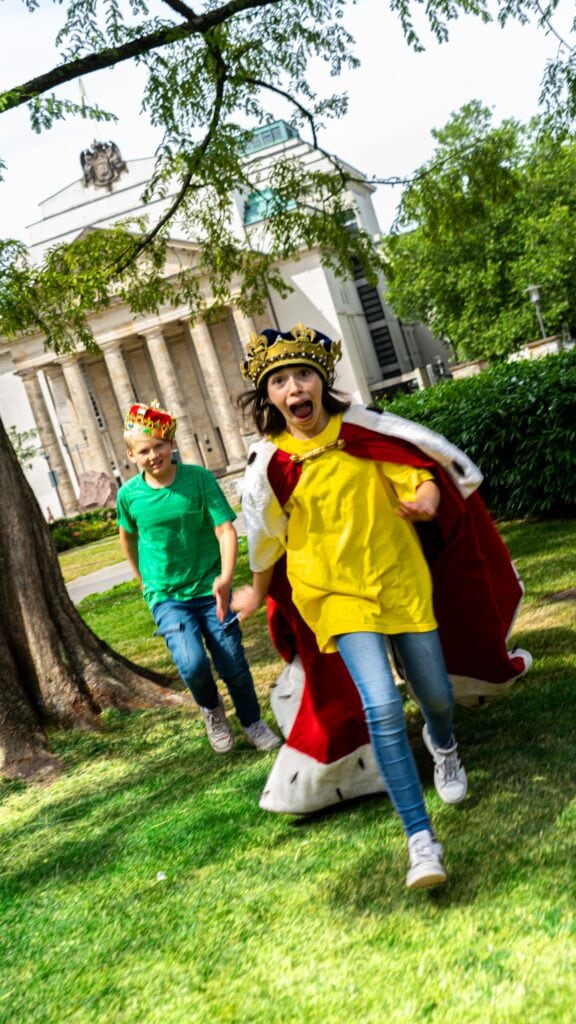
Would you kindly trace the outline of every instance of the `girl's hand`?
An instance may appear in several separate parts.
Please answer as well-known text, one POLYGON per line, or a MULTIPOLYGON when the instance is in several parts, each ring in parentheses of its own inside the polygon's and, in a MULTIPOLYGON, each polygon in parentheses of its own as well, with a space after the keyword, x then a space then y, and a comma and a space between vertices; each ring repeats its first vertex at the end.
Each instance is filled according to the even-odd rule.
POLYGON ((249 584, 234 591, 232 596, 231 609, 239 614, 240 621, 255 613, 259 608, 261 603, 254 587, 249 584))
POLYGON ((396 509, 396 513, 402 518, 412 521, 429 521, 435 518, 437 514, 437 508, 433 502, 425 499, 418 499, 412 502, 401 502, 396 509))

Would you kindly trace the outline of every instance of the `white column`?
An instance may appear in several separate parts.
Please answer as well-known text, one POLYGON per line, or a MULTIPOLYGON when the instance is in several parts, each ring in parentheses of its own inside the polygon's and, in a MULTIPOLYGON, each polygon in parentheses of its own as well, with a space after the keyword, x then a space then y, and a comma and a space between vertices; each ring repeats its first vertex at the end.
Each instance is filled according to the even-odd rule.
POLYGON ((85 457, 90 469, 99 472, 104 472, 108 477, 113 478, 111 463, 103 445, 91 400, 86 385, 80 362, 74 358, 69 358, 61 363, 63 372, 79 426, 85 434, 87 445, 85 457))
POLYGON ((186 405, 177 378, 167 345, 161 329, 157 327, 141 332, 145 339, 159 385, 162 393, 161 399, 166 409, 178 419, 176 438, 179 452, 183 462, 199 465, 203 464, 199 455, 198 446, 186 410, 186 405))
POLYGON ((73 515, 79 511, 74 488, 64 461, 56 433, 43 397, 41 388, 36 371, 19 372, 25 388, 39 434, 39 439, 46 452, 49 469, 56 474, 56 487, 63 510, 65 516, 73 515))
POLYGON ((204 380, 210 401, 213 420, 219 428, 229 463, 228 468, 234 470, 244 465, 246 454, 235 413, 214 346, 209 328, 205 321, 198 321, 194 324, 187 318, 183 318, 183 322, 187 324, 204 376, 204 380))
POLYGON ((119 408, 121 416, 123 421, 129 407, 135 402, 135 397, 122 351, 120 341, 102 345, 103 356, 108 370, 112 386, 119 408))
POLYGON ((252 334, 257 332, 252 318, 247 316, 237 307, 233 305, 230 307, 235 327, 244 353, 246 353, 250 340, 252 334))

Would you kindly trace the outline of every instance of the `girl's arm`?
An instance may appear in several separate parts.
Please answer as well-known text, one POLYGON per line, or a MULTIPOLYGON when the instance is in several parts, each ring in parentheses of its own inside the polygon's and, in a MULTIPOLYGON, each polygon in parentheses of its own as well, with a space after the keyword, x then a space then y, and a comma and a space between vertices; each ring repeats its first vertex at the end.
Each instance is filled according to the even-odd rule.
POLYGON ((228 609, 234 571, 236 564, 238 544, 236 531, 231 520, 218 525, 214 531, 220 547, 221 572, 215 579, 213 585, 213 594, 216 600, 216 611, 218 619, 222 622, 226 616, 228 609))
POLYGON ((438 508, 440 501, 440 491, 436 483, 433 480, 429 479, 421 483, 416 490, 415 500, 411 502, 401 502, 396 509, 397 514, 402 518, 414 521, 429 521, 436 517, 438 508))
POLYGON ((266 598, 274 569, 274 564, 270 568, 261 572, 254 572, 252 584, 243 587, 234 591, 231 605, 232 609, 239 614, 241 620, 245 619, 257 611, 266 598))

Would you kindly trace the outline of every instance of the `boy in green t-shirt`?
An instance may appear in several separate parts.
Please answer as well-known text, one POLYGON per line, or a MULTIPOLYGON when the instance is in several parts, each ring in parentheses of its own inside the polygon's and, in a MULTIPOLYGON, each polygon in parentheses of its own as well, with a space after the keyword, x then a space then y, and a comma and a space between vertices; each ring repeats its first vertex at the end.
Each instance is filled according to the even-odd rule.
POLYGON ((129 458, 141 472, 121 486, 117 501, 121 546, 140 584, 159 631, 164 638, 179 673, 200 707, 210 744, 218 754, 230 751, 235 740, 218 692, 206 650, 210 652, 217 673, 226 684, 248 742, 258 750, 272 750, 282 743, 262 719, 251 673, 242 646, 238 617, 232 614, 229 607, 237 550, 237 537, 233 522, 236 516, 211 473, 202 467, 172 462, 172 451, 177 419, 154 404, 130 406, 125 419, 124 434, 129 458))

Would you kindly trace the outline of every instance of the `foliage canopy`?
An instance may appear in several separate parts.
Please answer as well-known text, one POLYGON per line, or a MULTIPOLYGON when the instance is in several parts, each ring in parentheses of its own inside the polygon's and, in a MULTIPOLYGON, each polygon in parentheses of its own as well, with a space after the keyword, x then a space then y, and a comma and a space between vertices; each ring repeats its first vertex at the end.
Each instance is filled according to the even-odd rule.
POLYGON ((576 425, 574 414, 576 399, 576 349, 534 360, 527 359, 496 365, 482 373, 462 380, 440 382, 437 386, 409 395, 396 395, 390 403, 381 403, 386 410, 419 422, 446 436, 468 454, 485 475, 482 492, 490 510, 496 516, 513 519, 529 516, 552 515, 576 516, 576 425))
POLYGON ((460 359, 502 356, 519 348, 522 343, 539 335, 539 327, 526 291, 529 284, 539 285, 546 331, 551 335, 569 332, 576 324, 576 297, 573 286, 576 269, 576 136, 567 133, 560 137, 541 119, 524 126, 511 119, 494 128, 490 111, 474 101, 453 115, 445 127, 433 133, 439 145, 431 161, 420 169, 402 197, 397 233, 387 238, 387 270, 390 300, 400 316, 427 321, 437 335, 447 338, 460 359))
MULTIPOLYGON (((154 309, 162 302, 186 302, 196 311, 208 300, 219 304, 241 285, 241 298, 247 312, 262 305, 265 283, 282 291, 288 287, 275 268, 282 259, 297 257, 302 248, 319 245, 326 263, 341 274, 358 261, 372 281, 382 264, 370 238, 347 230, 349 173, 322 152, 317 137, 326 119, 343 115, 347 101, 343 95, 319 96, 310 85, 308 71, 313 63, 325 62, 335 80, 344 68, 357 65, 352 41, 345 27, 346 0, 208 0, 194 9, 182 0, 70 0, 62 5, 62 27, 56 40, 62 60, 50 70, 0 94, 0 113, 27 103, 33 130, 42 131, 68 115, 105 122, 114 120, 113 112, 66 98, 62 87, 80 77, 131 60, 143 65, 147 75, 142 106, 151 122, 163 130, 155 170, 144 199, 164 201, 163 216, 155 223, 124 224, 95 238, 77 240, 70 256, 53 249, 43 267, 31 267, 22 248, 5 242, 0 251, 0 331, 11 337, 23 331, 41 331, 56 352, 91 342, 84 315, 110 303, 112 294, 122 293, 136 313, 154 309), (254 251, 232 229, 229 193, 249 194, 260 189, 245 152, 250 130, 272 121, 269 105, 280 98, 288 104, 290 123, 303 132, 325 158, 313 168, 282 159, 276 165, 269 185, 285 200, 271 215, 265 246, 254 251), (162 280, 164 246, 175 216, 201 250, 200 265, 174 282, 162 280), (199 288, 199 274, 204 274, 208 287, 199 288)), ((573 117, 576 109, 576 72, 572 45, 561 40, 557 59, 546 68, 543 90, 560 120, 573 117)), ((429 0, 423 18, 440 41, 447 39, 449 24, 465 12, 487 21, 492 17, 488 0, 429 0)), ((536 17, 546 32, 559 0, 541 8, 537 0, 496 0, 495 16, 503 25, 508 19, 536 17)), ((399 16, 408 45, 422 48, 414 17, 419 8, 411 0, 391 0, 390 7, 399 16)), ((38 0, 24 0, 32 16, 42 18, 38 0)))

